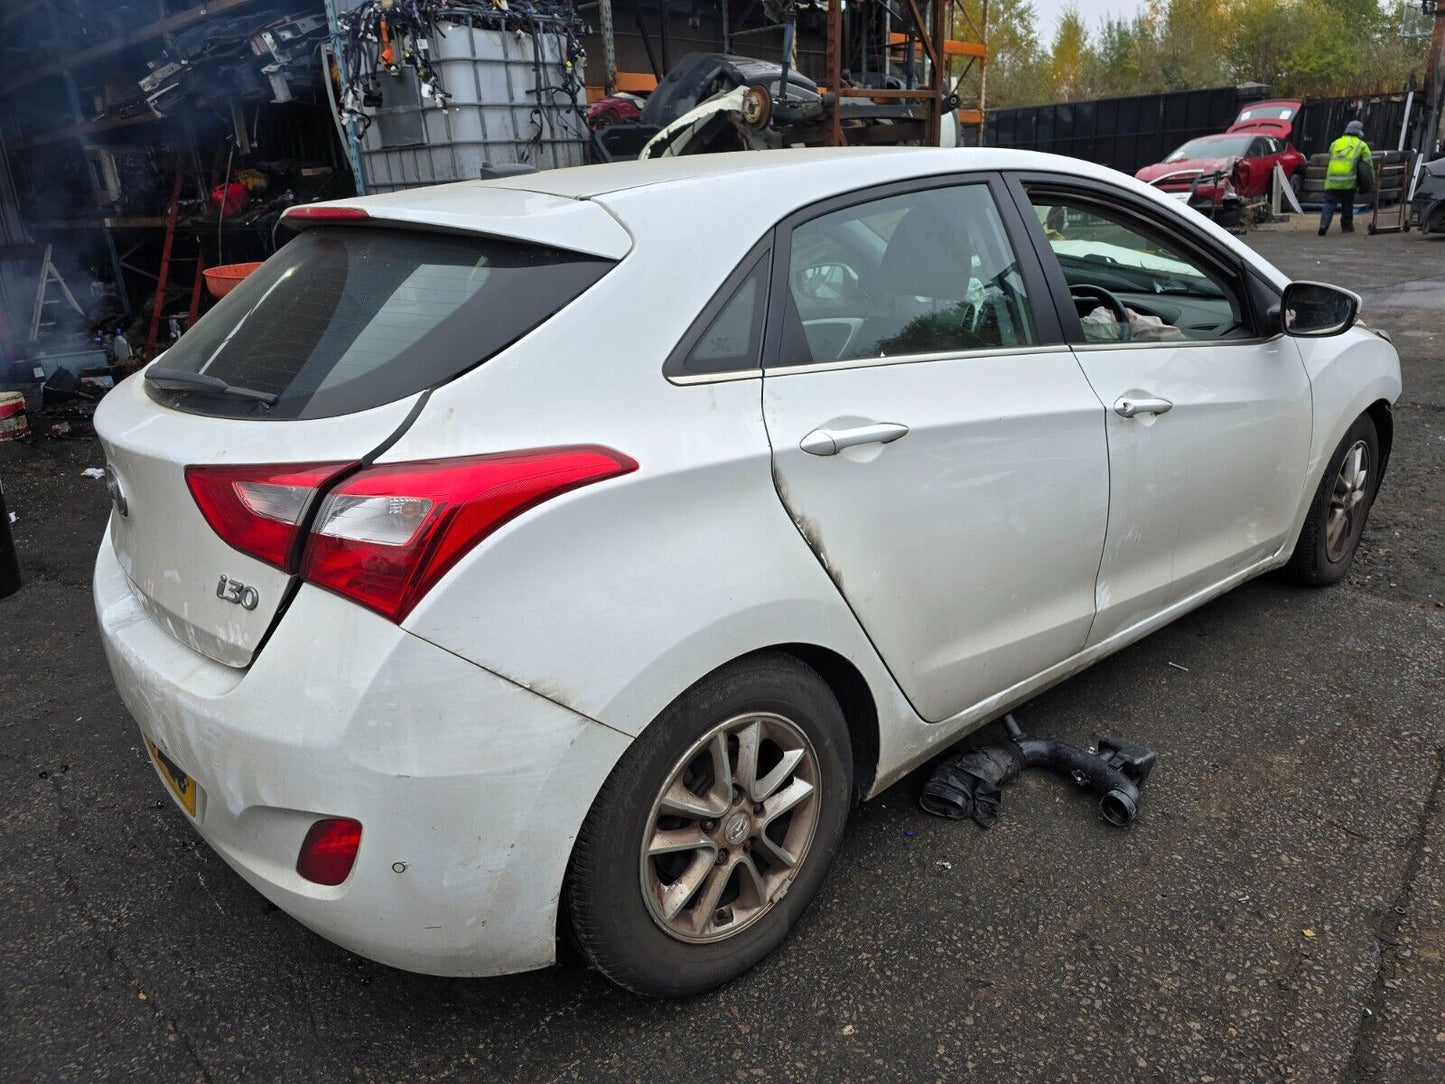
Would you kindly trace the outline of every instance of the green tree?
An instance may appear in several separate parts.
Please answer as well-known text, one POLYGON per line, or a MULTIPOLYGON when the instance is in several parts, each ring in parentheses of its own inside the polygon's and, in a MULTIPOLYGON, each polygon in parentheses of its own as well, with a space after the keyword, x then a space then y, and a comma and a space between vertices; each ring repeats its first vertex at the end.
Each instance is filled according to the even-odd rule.
POLYGON ((1087 74, 1091 66, 1091 49, 1088 33, 1076 7, 1071 4, 1064 9, 1057 25, 1046 69, 1046 77, 1051 100, 1060 101, 1080 100, 1088 96, 1087 74))
MULTIPOLYGON (((1038 42, 1037 17, 1032 0, 990 0, 988 14, 987 103, 990 107, 1039 103, 1048 100, 1047 92, 1041 85, 1044 74, 1044 56, 1038 42)), ((982 24, 982 0, 962 0, 951 36, 957 40, 976 41, 982 24)), ((977 102, 981 71, 976 64, 960 88, 960 95, 967 102, 977 102)))
MULTIPOLYGON (((1038 14, 1031 0, 994 0, 989 9, 988 105, 1008 106, 1256 82, 1267 84, 1276 95, 1317 97, 1400 90, 1413 72, 1422 78, 1429 41, 1399 33, 1413 6, 1408 0, 1393 0, 1385 9, 1375 0, 1149 0, 1143 11, 1132 19, 1107 17, 1091 30, 1071 6, 1063 12, 1047 51, 1038 46, 1038 14)), ((964 0, 976 26, 981 0, 964 0)), ((1417 18, 1410 25, 1418 31, 1429 21, 1417 18)))

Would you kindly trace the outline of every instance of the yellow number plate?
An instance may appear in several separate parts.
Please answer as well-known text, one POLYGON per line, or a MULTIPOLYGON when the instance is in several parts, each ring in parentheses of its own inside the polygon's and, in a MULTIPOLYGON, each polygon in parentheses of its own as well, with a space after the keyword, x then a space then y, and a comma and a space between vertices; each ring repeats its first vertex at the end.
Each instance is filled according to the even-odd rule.
POLYGON ((197 814, 197 784, 159 749, 149 738, 142 735, 148 750, 162 778, 186 811, 194 818, 197 814))

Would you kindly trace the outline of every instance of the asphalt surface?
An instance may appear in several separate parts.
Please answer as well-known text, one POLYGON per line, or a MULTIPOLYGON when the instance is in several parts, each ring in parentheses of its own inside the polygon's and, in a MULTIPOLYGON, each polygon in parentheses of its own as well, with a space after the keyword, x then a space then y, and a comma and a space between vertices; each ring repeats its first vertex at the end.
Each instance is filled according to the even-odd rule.
POLYGON ((0 464, 28 582, 0 614, 0 1080, 900 1080, 1445 1081, 1445 794, 1445 237, 1333 235, 1273 227, 1249 240, 1293 276, 1334 280, 1364 294, 1366 319, 1392 332, 1406 369, 1393 458, 1352 576, 1337 588, 1303 592, 1267 578, 1245 586, 1039 698, 1017 714, 1030 730, 1080 743, 1114 731, 1159 751, 1137 826, 1124 832, 1100 821, 1085 795, 1037 774, 1010 787, 994 830, 933 819, 917 810, 922 771, 857 811, 822 895, 780 952, 725 990, 684 1003, 654 1003, 619 992, 572 957, 547 972, 496 980, 443 981, 388 970, 333 947, 269 905, 202 845, 166 796, 110 683, 95 631, 87 579, 107 509, 103 485, 80 474, 102 460, 90 440, 0 446, 0 464))

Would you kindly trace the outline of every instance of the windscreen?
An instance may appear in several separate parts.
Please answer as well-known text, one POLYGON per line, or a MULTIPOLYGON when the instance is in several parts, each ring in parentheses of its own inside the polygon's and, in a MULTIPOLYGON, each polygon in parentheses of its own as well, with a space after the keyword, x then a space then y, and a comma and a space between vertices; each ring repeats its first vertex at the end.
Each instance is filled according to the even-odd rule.
POLYGON ((1237 137, 1224 137, 1202 138, 1189 141, 1177 149, 1165 159, 1166 163, 1196 158, 1212 158, 1242 156, 1245 154, 1253 135, 1246 135, 1237 137))
POLYGON ((597 281, 613 265, 612 261, 515 241, 364 226, 326 226, 302 232, 222 300, 166 353, 156 368, 215 378, 211 388, 146 387, 158 401, 192 413, 276 420, 337 416, 379 406, 449 379, 481 363, 550 317, 597 281))

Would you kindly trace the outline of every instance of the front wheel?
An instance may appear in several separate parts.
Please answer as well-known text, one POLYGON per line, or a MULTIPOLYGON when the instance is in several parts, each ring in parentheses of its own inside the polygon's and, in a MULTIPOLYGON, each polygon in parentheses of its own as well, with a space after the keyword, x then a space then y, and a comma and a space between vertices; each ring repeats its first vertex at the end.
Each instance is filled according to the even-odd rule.
POLYGON ((847 724, 835 697, 816 672, 791 656, 768 652, 750 656, 702 680, 671 704, 628 750, 600 792, 578 838, 565 886, 566 902, 577 941, 590 962, 609 979, 635 992, 656 996, 685 996, 704 992, 744 973, 780 943, 816 893, 841 839, 851 795, 851 754, 847 724))
POLYGON ((1296 582, 1308 586, 1322 586, 1336 583, 1347 573, 1356 551, 1379 484, 1380 453, 1376 427, 1369 415, 1362 415, 1351 427, 1332 456, 1313 500, 1294 552, 1284 570, 1285 574, 1296 582))

